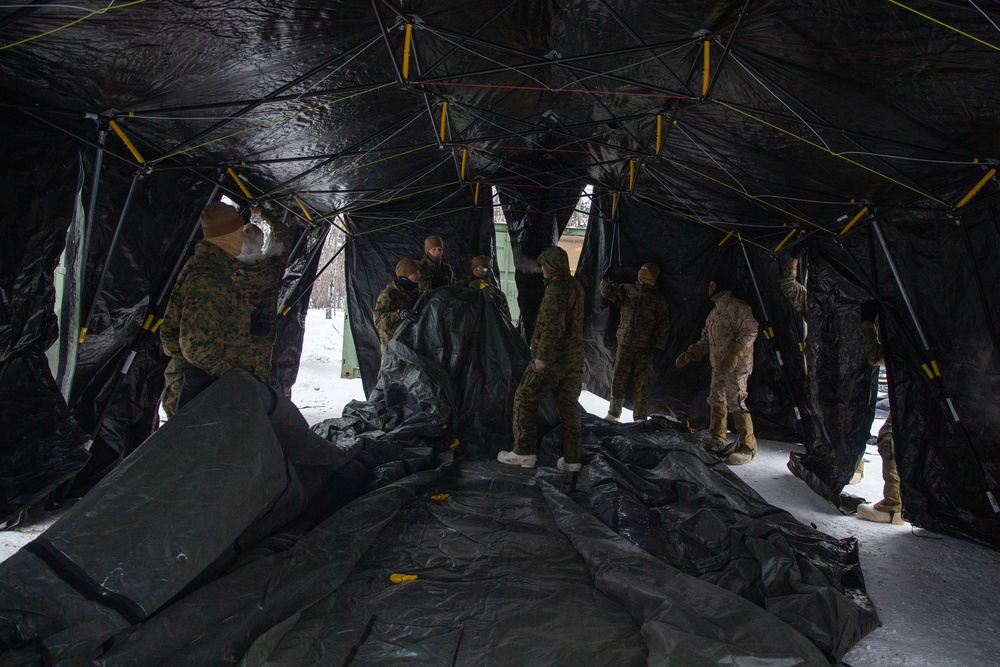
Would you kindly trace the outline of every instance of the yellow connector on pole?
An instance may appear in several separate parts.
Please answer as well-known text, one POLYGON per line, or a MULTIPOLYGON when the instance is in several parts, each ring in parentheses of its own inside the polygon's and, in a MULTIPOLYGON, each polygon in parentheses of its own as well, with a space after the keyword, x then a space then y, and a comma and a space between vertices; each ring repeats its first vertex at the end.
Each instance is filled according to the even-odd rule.
POLYGON ((445 138, 446 122, 448 105, 448 101, 444 101, 442 105, 440 124, 439 135, 440 141, 444 142, 445 138))
POLYGON ((845 235, 864 214, 868 211, 868 207, 866 205, 858 212, 841 231, 839 234, 841 236, 845 235))
POLYGON ((450 497, 450 494, 446 493, 439 493, 441 494, 436 494, 431 496, 431 499, 440 502, 450 497))
POLYGON ((152 334, 157 332, 157 331, 164 321, 163 318, 158 318, 155 323, 151 329, 152 334))
POLYGON ((146 161, 139 152, 131 140, 127 136, 118 124, 114 120, 110 120, 108 124, 121 139, 139 163, 143 165, 146 161))
POLYGON ((933 379, 934 377, 933 371, 928 364, 924 363, 925 364, 921 364, 921 368, 922 368, 929 379, 933 379))
POLYGON ((478 181, 476 184, 475 182, 474 195, 474 204, 478 206, 480 184, 478 181))
POLYGON ((291 307, 287 305, 283 305, 280 310, 280 314, 283 316, 287 316, 291 309, 291 307))
POLYGON ((618 194, 616 191, 612 196, 612 209, 611 216, 614 217, 617 208, 618 200, 618 194))
POLYGON ((142 326, 143 329, 148 331, 152 325, 154 321, 154 316, 150 313, 146 317, 142 326))
POLYGON ((311 215, 301 200, 297 195, 293 194, 293 198, 299 206, 306 218, 312 223, 313 219, 311 215))
POLYGON ((234 169, 230 167, 226 170, 236 183, 247 198, 252 200, 253 198, 247 187, 234 170, 234 169))
POLYGON ((706 96, 709 88, 710 72, 710 41, 706 39, 703 43, 703 59, 704 63, 703 72, 703 79, 702 96, 706 96))
POLYGON ((465 181, 466 164, 467 166, 468 149, 463 149, 461 165, 460 174, 460 180, 465 181))
POLYGON ((996 175, 997 171, 995 168, 991 168, 987 173, 963 198, 956 206, 956 208, 960 208, 966 205, 971 198, 991 179, 996 175))
POLYGON ((390 576, 390 582, 397 584, 402 583, 408 581, 413 581, 418 579, 418 575, 397 573, 392 573, 390 576))
POLYGON ((781 242, 774 248, 774 252, 778 252, 798 231, 797 229, 793 229, 789 234, 787 234, 781 242))
POLYGON ((930 363, 932 369, 935 377, 940 377, 941 373, 938 364, 936 360, 932 360, 930 363))
POLYGON ((408 23, 405 27, 404 49, 402 67, 402 75, 404 80, 408 80, 410 55, 412 40, 412 24, 408 23))
POLYGON ((662 141, 662 114, 657 114, 656 119, 656 135, 655 154, 657 155, 660 153, 662 141))
POLYGON ((718 247, 720 247, 727 242, 732 235, 733 235, 735 230, 732 230, 728 232, 718 244, 718 247))
POLYGON ((629 190, 632 191, 634 186, 636 170, 635 165, 635 160, 630 160, 629 163, 630 174, 629 185, 629 190))
POLYGON ((78 343, 81 344, 83 343, 86 336, 87 331, 88 331, 87 327, 81 327, 78 338, 78 343))

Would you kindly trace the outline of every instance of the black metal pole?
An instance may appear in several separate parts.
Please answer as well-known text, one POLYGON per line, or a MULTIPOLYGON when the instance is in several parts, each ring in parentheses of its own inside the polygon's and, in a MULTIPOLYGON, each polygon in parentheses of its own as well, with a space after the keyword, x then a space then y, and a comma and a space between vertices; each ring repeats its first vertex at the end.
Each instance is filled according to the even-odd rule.
POLYGON ((116 249, 137 185, 146 174, 142 170, 136 172, 133 178, 114 233, 110 244, 105 253, 104 264, 89 306, 86 317, 79 333, 79 343, 83 343, 91 322, 105 282, 112 258, 116 249))
MULTIPOLYGON (((278 311, 279 315, 286 315, 290 310, 298 301, 305 292, 304 290, 300 290, 301 281, 295 285, 292 290, 292 294, 298 293, 292 301, 286 299, 285 303, 278 307, 278 311)), ((321 251, 325 243, 327 236, 333 224, 327 223, 327 232, 320 237, 317 241, 316 247, 312 251, 303 267, 304 272, 321 251)), ((310 281, 307 286, 311 287, 313 281, 310 281)))
POLYGON ((291 302, 286 304, 285 308, 292 309, 324 272, 341 253, 346 247, 350 239, 350 237, 333 255, 307 284, 303 287, 297 286, 298 296, 291 302))

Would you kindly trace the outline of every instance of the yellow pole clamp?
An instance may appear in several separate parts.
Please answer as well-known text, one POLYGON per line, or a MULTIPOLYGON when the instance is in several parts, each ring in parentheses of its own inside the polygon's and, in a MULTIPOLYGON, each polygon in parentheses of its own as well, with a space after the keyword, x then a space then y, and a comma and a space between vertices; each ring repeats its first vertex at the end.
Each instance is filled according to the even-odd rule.
POLYGON ((157 332, 157 331, 164 321, 163 318, 158 318, 155 323, 152 327, 150 331, 153 333, 157 332))
POLYGON ((246 197, 252 201, 253 197, 244 183, 237 174, 233 168, 230 167, 226 169, 229 174, 237 184, 246 197))
POLYGON ((728 232, 718 244, 718 247, 720 247, 728 241, 730 237, 734 234, 735 230, 732 230, 728 232))
POLYGON ((963 198, 956 206, 956 208, 960 208, 966 205, 971 198, 991 179, 996 175, 997 171, 995 168, 991 168, 987 173, 963 198))
POLYGON ((460 440, 456 438, 450 446, 450 449, 454 450, 455 449, 460 445, 460 440))
POLYGON ((146 161, 139 152, 135 145, 133 143, 127 136, 118 124, 114 120, 110 120, 108 124, 121 139, 139 163, 143 165, 146 161))
POLYGON ((629 190, 632 191, 635 181, 636 173, 636 169, 635 160, 630 160, 629 163, 630 176, 629 181, 629 190))
POLYGON ((154 317, 152 313, 148 314, 143 323, 142 328, 148 331, 152 325, 154 321, 154 317))
POLYGON ((841 231, 839 234, 841 236, 845 235, 854 225, 868 210, 868 206, 865 206, 855 215, 841 231))
POLYGON ((405 27, 404 49, 402 67, 402 75, 404 80, 408 80, 409 76, 409 69, 410 53, 412 41, 412 24, 408 23, 405 27))
POLYGON ((925 363, 921 365, 922 368, 929 378, 929 379, 933 379, 937 377, 940 377, 941 373, 938 365, 936 360, 932 360, 929 364, 925 363))
POLYGON ((439 133, 440 142, 444 142, 445 140, 446 120, 447 118, 448 102, 444 100, 442 106, 439 133))
POLYGON ((618 194, 616 191, 612 196, 612 210, 611 215, 613 218, 617 210, 618 198, 618 194))
POLYGON ((88 329, 87 327, 81 327, 78 338, 78 343, 81 344, 83 343, 87 333, 88 329))
POLYGON ((476 184, 475 182, 474 195, 474 204, 478 205, 479 203, 479 196, 480 184, 478 181, 476 184))
POLYGON ((461 165, 460 174, 460 180, 465 181, 465 176, 467 163, 468 153, 468 149, 463 149, 461 165))
POLYGON ((314 220, 304 204, 299 197, 295 194, 293 194, 293 198, 300 208, 307 219, 311 222, 314 220))
POLYGON ((418 579, 418 576, 413 574, 393 573, 390 576, 390 581, 395 584, 402 583, 408 581, 414 581, 418 579))
POLYGON ((657 155, 660 153, 662 141, 662 114, 657 114, 656 119, 656 135, 655 154, 657 155))
POLYGON ((788 233, 780 243, 775 247, 773 252, 777 252, 797 233, 799 229, 794 229, 788 233))
POLYGON ((283 305, 279 310, 279 311, 282 316, 287 316, 291 309, 292 308, 288 305, 283 305))
POLYGON ((710 77, 710 41, 706 39, 703 43, 703 58, 704 62, 703 73, 703 77, 702 96, 707 95, 710 77))

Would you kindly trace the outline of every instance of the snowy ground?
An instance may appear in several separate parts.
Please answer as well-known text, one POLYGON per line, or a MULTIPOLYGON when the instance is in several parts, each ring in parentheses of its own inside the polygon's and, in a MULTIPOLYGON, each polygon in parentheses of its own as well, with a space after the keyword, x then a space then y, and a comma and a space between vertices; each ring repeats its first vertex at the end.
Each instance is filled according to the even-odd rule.
MULTIPOLYGON (((884 626, 864 638, 843 660, 853 667, 985 667, 1000 664, 997 652, 1000 623, 996 600, 1000 584, 1000 553, 964 541, 911 527, 873 524, 842 514, 790 473, 785 464, 794 445, 761 440, 760 456, 750 464, 733 470, 769 502, 792 513, 797 519, 837 538, 854 536, 860 541, 862 564, 869 593, 876 604, 884 626)), ((342 313, 327 321, 321 309, 308 313, 301 365, 292 397, 310 423, 341 415, 342 407, 352 399, 365 399, 360 380, 340 379, 342 313)), ((37 512, 26 527, 0 533, 0 561, 43 531, 56 518, 37 512)), ((881 498, 881 460, 873 444, 867 452, 865 476, 860 484, 847 488, 848 492, 875 501, 881 498)), ((608 402, 586 391, 579 400, 585 409, 599 417, 607 413, 608 402)), ((622 421, 631 420, 631 411, 623 411, 622 421)), ((873 434, 882 423, 873 424, 873 434)))

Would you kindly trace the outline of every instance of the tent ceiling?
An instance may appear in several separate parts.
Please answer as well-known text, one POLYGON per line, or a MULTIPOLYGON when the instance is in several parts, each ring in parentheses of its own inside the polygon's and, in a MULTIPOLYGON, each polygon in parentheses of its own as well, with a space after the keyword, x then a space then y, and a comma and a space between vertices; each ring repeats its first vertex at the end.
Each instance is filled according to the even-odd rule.
MULTIPOLYGON (((740 232, 770 249, 794 229, 832 238, 870 201, 881 208, 949 209, 982 178, 983 160, 996 154, 998 113, 994 92, 1000 30, 972 2, 826 2, 728 1, 685 3, 585 1, 442 3, 414 2, 149 2, 36 4, 0 15, 0 77, 7 101, 91 141, 98 127, 85 113, 115 119, 154 169, 189 166, 214 179, 219 165, 233 166, 256 199, 300 197, 319 215, 378 207, 407 215, 432 215, 435 206, 462 206, 477 184, 556 190, 575 200, 584 184, 652 205, 668 219, 740 232)), ((111 151, 134 162, 122 143, 111 136, 111 151)))

